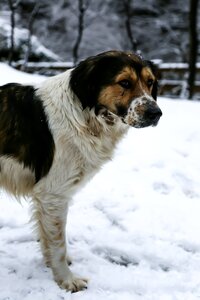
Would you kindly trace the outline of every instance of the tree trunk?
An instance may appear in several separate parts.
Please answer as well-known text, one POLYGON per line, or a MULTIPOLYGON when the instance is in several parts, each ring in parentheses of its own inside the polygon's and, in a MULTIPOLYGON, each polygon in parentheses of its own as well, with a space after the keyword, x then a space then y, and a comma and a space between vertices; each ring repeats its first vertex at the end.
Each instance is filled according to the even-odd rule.
POLYGON ((12 0, 8 0, 8 4, 10 9, 11 17, 10 15, 11 30, 10 43, 10 47, 8 59, 9 65, 11 65, 13 60, 14 52, 14 37, 15 21, 15 5, 14 5, 12 0))
POLYGON ((137 50, 137 42, 134 38, 132 33, 131 24, 131 17, 132 19, 131 13, 130 0, 124 0, 123 4, 124 6, 124 12, 126 17, 125 24, 126 29, 128 38, 129 38, 130 43, 133 51, 136 52, 137 50))
POLYGON ((79 50, 83 35, 84 27, 84 19, 86 11, 87 10, 90 3, 90 0, 85 1, 83 0, 78 0, 79 17, 78 22, 78 35, 75 43, 73 49, 73 56, 74 64, 76 64, 79 56, 79 50))
POLYGON ((188 97, 190 99, 192 99, 194 93, 194 89, 196 72, 196 64, 198 47, 198 43, 197 26, 197 22, 198 4, 198 0, 190 0, 190 5, 189 24, 189 40, 190 44, 189 55, 189 68, 188 87, 189 92, 188 97))

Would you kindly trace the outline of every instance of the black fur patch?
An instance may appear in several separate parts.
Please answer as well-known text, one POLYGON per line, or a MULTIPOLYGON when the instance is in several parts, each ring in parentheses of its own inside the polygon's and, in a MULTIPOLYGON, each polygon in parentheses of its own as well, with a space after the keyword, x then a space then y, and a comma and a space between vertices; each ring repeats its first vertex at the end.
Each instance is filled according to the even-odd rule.
POLYGON ((117 114, 122 117, 126 115, 127 113, 127 107, 126 107, 122 105, 118 105, 117 108, 117 114))
POLYGON ((25 167, 28 167, 35 172, 35 178, 37 183, 43 176, 47 174, 51 167, 53 160, 55 146, 52 135, 48 126, 47 120, 42 103, 39 98, 35 94, 35 89, 31 86, 25 86, 15 83, 11 83, 0 87, 0 155, 4 155, 12 157, 21 163, 23 163, 25 167))

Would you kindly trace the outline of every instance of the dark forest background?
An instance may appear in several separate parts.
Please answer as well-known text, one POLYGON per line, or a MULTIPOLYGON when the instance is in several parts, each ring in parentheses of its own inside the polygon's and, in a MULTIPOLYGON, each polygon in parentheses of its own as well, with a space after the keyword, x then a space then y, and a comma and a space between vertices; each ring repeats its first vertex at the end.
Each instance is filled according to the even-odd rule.
POLYGON ((195 81, 195 71, 194 66, 196 61, 199 61, 200 55, 200 48, 198 44, 198 33, 200 29, 200 21, 198 17, 200 10, 197 0, 146 0, 142 1, 138 0, 108 0, 104 1, 98 0, 43 0, 39 1, 29 0, 1 0, 0 5, 0 59, 42 61, 69 61, 76 63, 83 58, 104 51, 112 49, 130 50, 139 52, 147 59, 161 60, 164 62, 188 62, 192 71, 191 83, 195 81), (11 22, 17 30, 12 41, 9 36, 9 29, 5 26, 11 22), (14 47, 13 53, 9 53, 9 48, 14 47), (53 51, 48 53, 47 49, 53 51), (191 23, 194 27, 193 32, 191 23), (46 51, 43 46, 47 47, 46 51))
MULTIPOLYGON (((15 13, 16 27, 21 28, 28 28, 30 20, 31 14, 37 3, 37 10, 34 20, 32 31, 46 47, 54 52, 59 56, 61 60, 67 60, 72 61, 74 58, 74 49, 77 39, 80 34, 80 19, 81 9, 84 18, 80 45, 78 45, 78 59, 110 49, 140 50, 147 57, 153 59, 161 59, 172 62, 187 62, 189 58, 188 54, 189 48, 189 0, 143 0, 145 1, 135 0, 130 1, 124 0, 109 0, 105 1, 95 0, 44 0, 40 1, 26 0, 16 1, 12 1, 16 6, 15 13)), ((9 11, 9 1, 5 0, 1 0, 0 5, 1 12, 6 10, 9 11)), ((200 29, 200 23, 197 28, 200 29)))

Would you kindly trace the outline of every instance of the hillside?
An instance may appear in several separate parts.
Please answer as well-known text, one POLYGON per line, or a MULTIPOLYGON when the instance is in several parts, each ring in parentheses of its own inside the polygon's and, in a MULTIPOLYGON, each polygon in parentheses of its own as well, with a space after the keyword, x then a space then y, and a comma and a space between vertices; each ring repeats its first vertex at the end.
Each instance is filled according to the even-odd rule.
MULTIPOLYGON (((182 0, 173 1, 157 0, 144 0, 146 1, 133 0, 129 10, 131 21, 131 30, 138 49, 143 53, 145 57, 152 59, 161 59, 165 61, 178 62, 187 61, 188 57, 188 22, 189 0, 184 0, 184 6, 182 0)), ((122 49, 131 50, 131 46, 126 29, 126 21, 127 17, 122 6, 123 1, 119 0, 96 1, 90 0, 84 19, 84 30, 79 52, 79 59, 91 55, 110 49, 122 49)), ((43 0, 40 5, 40 8, 34 23, 34 33, 46 47, 61 57, 59 59, 72 61, 72 50, 77 38, 78 30, 78 1, 68 0, 59 0, 55 2, 54 0, 43 0)), ((29 0, 21 0, 16 11, 18 15, 17 20, 17 26, 26 28, 32 10, 34 6, 35 1, 29 0)), ((7 0, 1 0, 0 7, 1 10, 8 9, 7 0)))

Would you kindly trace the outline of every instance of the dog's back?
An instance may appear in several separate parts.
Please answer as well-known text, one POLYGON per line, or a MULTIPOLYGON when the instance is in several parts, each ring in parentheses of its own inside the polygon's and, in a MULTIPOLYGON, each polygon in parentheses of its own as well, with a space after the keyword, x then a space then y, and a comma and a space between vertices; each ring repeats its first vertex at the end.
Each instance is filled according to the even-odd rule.
POLYGON ((24 86, 16 83, 12 83, 0 87, 0 183, 9 190, 11 190, 15 195, 23 194, 27 194, 36 182, 38 182, 41 178, 47 174, 52 164, 54 149, 54 143, 52 135, 48 127, 47 119, 43 107, 42 103, 37 97, 33 86, 24 86))

